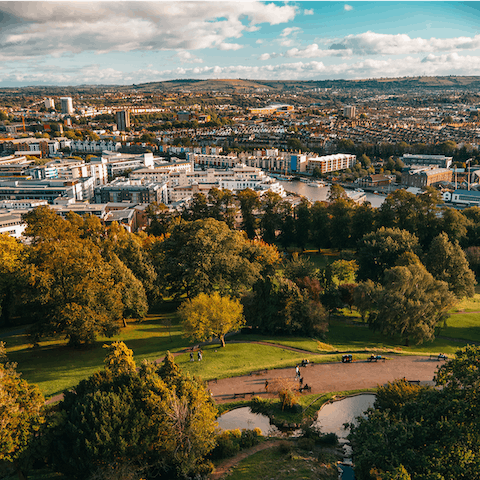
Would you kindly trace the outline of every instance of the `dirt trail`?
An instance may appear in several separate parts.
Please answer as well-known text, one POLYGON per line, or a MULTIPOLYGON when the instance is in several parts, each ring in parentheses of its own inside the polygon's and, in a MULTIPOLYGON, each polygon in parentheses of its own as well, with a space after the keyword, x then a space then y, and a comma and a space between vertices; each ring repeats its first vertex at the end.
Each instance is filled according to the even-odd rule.
POLYGON ((208 478, 211 480, 218 480, 222 478, 230 469, 236 465, 241 461, 251 455, 257 452, 280 445, 281 440, 276 440, 274 441, 266 441, 249 449, 245 450, 233 457, 225 460, 220 463, 212 474, 208 478))

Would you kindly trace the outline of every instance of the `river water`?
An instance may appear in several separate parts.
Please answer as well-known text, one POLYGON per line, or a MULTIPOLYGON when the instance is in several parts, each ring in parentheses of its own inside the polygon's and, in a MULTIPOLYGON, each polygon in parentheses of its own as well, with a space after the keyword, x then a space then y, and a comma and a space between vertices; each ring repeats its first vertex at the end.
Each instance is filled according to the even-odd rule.
MULTIPOLYGON (((319 187, 311 186, 303 182, 297 180, 295 181, 279 181, 286 191, 292 192, 303 196, 313 202, 318 201, 327 201, 329 190, 329 186, 319 187)), ((387 196, 366 192, 366 200, 371 203, 372 207, 379 208, 387 196)))

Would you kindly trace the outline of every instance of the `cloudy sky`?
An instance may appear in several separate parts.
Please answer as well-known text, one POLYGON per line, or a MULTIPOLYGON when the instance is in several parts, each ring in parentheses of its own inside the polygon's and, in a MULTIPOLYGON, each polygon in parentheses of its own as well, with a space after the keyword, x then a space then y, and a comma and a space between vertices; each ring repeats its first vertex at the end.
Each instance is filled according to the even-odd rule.
POLYGON ((480 2, 331 2, 191 1, 121 2, 32 2, 0 1, 0 86, 107 84, 130 84, 184 78, 303 79, 348 79, 428 75, 480 75, 480 2))

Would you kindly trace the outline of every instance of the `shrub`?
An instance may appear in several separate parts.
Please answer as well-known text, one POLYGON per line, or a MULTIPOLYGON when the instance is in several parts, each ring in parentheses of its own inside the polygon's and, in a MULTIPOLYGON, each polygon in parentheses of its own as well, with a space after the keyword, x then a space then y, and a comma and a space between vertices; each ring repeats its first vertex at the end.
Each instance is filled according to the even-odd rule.
POLYGON ((282 403, 282 410, 294 410, 295 405, 298 403, 295 395, 293 391, 289 389, 282 389, 279 393, 279 397, 282 403))
POLYGON ((260 442, 261 430, 259 436, 256 430, 243 430, 241 434, 240 443, 240 447, 243 448, 249 448, 256 445, 260 442))
POLYGON ((307 438, 303 437, 298 440, 298 447, 304 450, 313 450, 313 449, 315 445, 315 440, 312 438, 307 438))
POLYGON ((279 444, 278 449, 279 453, 283 455, 287 455, 288 454, 292 451, 293 447, 291 442, 289 441, 283 441, 279 444))

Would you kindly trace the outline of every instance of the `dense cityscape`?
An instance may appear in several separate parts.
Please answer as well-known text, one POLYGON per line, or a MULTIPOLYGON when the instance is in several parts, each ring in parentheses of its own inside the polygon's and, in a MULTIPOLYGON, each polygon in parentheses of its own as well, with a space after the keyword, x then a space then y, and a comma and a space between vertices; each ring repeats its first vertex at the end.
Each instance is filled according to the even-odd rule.
POLYGON ((480 421, 477 406, 480 389, 480 127, 480 2, 285 2, 253 0, 248 2, 0 2, 0 478, 7 480, 455 480, 480 478, 480 421))

